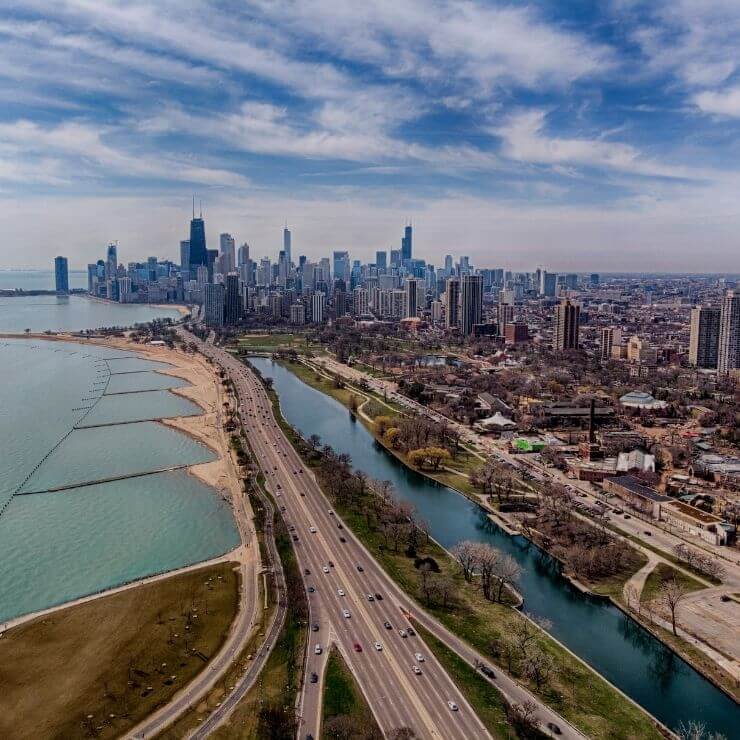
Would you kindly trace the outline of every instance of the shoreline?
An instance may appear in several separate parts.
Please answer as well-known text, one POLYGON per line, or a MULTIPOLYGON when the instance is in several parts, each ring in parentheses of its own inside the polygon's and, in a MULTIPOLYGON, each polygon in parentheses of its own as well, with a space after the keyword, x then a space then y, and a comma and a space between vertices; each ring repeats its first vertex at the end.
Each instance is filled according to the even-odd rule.
POLYGON ((114 584, 97 592, 81 596, 31 613, 23 614, 6 621, 0 629, 0 636, 4 630, 51 611, 57 611, 85 600, 103 597, 124 587, 131 587, 155 578, 165 578, 179 572, 228 557, 238 560, 237 553, 243 549, 243 533, 234 509, 241 489, 240 478, 220 419, 226 396, 215 370, 198 354, 190 355, 168 347, 137 344, 123 337, 99 337, 83 338, 68 334, 0 334, 0 339, 29 339, 76 344, 91 344, 127 352, 144 359, 167 363, 170 367, 163 367, 153 372, 180 378, 191 384, 182 388, 165 389, 196 404, 202 413, 196 416, 158 418, 153 420, 164 427, 172 429, 205 446, 216 458, 206 463, 183 464, 182 470, 213 490, 213 495, 227 502, 232 511, 235 525, 240 532, 240 544, 215 558, 187 565, 177 569, 149 575, 126 584, 114 584))

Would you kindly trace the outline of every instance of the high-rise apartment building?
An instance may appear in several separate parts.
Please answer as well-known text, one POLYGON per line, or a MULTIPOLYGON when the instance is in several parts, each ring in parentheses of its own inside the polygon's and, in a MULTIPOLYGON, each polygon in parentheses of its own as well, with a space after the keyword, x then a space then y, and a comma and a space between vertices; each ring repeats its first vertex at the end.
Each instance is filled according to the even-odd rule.
POLYGON ((359 287, 354 289, 353 294, 353 304, 354 314, 357 316, 366 316, 369 312, 369 297, 368 290, 364 288, 359 287))
POLYGON ((286 224, 286 225, 283 231, 283 251, 285 254, 285 258, 289 267, 292 263, 292 240, 291 233, 286 224))
POLYGON ((204 287, 204 320, 207 325, 217 327, 223 326, 224 322, 225 289, 223 283, 215 284, 207 283, 204 287))
POLYGON ((718 348, 718 373, 723 375, 728 374, 733 370, 740 368, 740 289, 726 290, 722 301, 720 315, 720 326, 718 348))
POLYGON ((376 251, 376 267, 379 273, 382 271, 384 273, 387 268, 387 251, 376 251))
POLYGON ((415 278, 407 278, 404 288, 405 294, 404 318, 417 317, 419 308, 418 301, 418 296, 419 290, 418 286, 420 281, 415 278))
POLYGON ((305 324, 305 307, 303 303, 296 303, 291 305, 290 310, 290 320, 291 324, 297 325, 301 325, 305 324))
POLYGON ((601 331, 600 356, 601 363, 608 362, 612 357, 612 348, 621 344, 621 329, 617 327, 604 327, 601 331))
POLYGON ((467 274, 462 277, 461 283, 460 302, 460 325, 461 333, 465 336, 472 334, 475 325, 482 323, 483 307, 483 297, 482 276, 467 274))
POLYGON ((554 297, 556 294, 557 274, 553 273, 549 273, 543 270, 541 273, 541 280, 539 294, 545 297, 554 297))
POLYGON ((579 349, 579 332, 580 306, 568 300, 563 300, 555 309, 554 343, 553 344, 555 350, 561 351, 575 349, 579 349))
POLYGON ((235 240, 229 233, 221 233, 219 240, 219 248, 220 270, 223 274, 227 274, 236 270, 235 244, 235 240))
POLYGON ((180 240, 180 265, 182 273, 189 273, 190 269, 190 244, 189 240, 180 240))
POLYGON ((312 321, 315 323, 323 323, 325 319, 326 297, 323 292, 315 292, 312 297, 312 321))
POLYGON ((689 355, 689 361, 692 366, 700 368, 716 369, 718 364, 718 355, 721 311, 719 307, 697 306, 691 312, 689 355))
POLYGON ((455 277, 451 277, 446 280, 445 291, 446 312, 445 317, 445 328, 450 329, 459 327, 460 284, 460 280, 455 277))
POLYGON ((55 269, 55 289, 57 293, 65 294, 69 293, 68 260, 66 257, 61 256, 57 256, 54 261, 55 269))
POLYGON ((231 326, 237 324, 242 315, 241 302, 241 296, 239 288, 239 275, 235 272, 231 272, 226 275, 225 282, 225 293, 224 324, 231 326))

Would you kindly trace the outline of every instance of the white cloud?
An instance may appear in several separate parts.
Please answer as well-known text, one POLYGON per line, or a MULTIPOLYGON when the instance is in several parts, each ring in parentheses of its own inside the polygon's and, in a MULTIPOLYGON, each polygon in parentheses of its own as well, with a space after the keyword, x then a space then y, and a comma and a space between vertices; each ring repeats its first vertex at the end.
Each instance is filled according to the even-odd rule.
POLYGON ((740 118, 740 86, 736 86, 719 91, 705 91, 696 95, 693 100, 700 110, 706 113, 715 114, 731 117, 740 118))

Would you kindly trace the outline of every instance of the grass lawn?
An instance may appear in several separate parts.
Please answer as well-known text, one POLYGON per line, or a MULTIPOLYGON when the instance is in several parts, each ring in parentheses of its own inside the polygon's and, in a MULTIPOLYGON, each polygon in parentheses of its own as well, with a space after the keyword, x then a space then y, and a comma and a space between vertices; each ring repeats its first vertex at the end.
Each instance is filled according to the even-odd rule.
POLYGON ((329 740, 336 735, 331 732, 332 720, 338 717, 347 717, 347 722, 357 729, 358 736, 382 738, 382 736, 375 719, 360 689, 337 648, 332 648, 328 659, 324 681, 322 713, 322 738, 329 740))
POLYGON ((623 592, 624 586, 631 577, 646 565, 648 560, 645 554, 633 548, 630 548, 628 559, 619 573, 596 581, 587 581, 585 585, 594 592, 604 596, 608 596, 617 601, 623 602, 623 592))
POLYGON ((518 737, 507 719, 506 702, 497 689, 464 660, 417 623, 415 627, 431 651, 467 700, 495 740, 512 740, 518 737))
POLYGON ((672 580, 676 580, 685 588, 687 592, 691 592, 704 589, 704 585, 695 579, 677 570, 665 563, 658 563, 649 575, 645 582, 640 600, 643 603, 649 602, 655 599, 658 595, 661 586, 665 581, 672 580))
POLYGON ((0 716, 0 736, 16 740, 92 736, 108 738, 118 737, 165 703, 207 665, 224 640, 237 609, 239 580, 233 564, 225 563, 179 575, 65 609, 9 630, 0 641, 0 679, 4 709, 0 716))

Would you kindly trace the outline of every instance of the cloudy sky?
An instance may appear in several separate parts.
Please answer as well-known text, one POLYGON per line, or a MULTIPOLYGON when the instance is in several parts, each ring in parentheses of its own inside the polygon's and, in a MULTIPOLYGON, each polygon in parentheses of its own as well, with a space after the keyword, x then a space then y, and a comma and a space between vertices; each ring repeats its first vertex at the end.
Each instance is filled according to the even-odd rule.
POLYGON ((485 0, 221 0, 0 1, 0 267, 47 267, 54 254, 67 254, 76 268, 97 257, 110 239, 118 239, 121 258, 177 257, 179 239, 186 238, 192 192, 202 200, 211 247, 222 230, 251 243, 253 256, 276 255, 286 219, 294 232, 294 252, 318 257, 340 247, 365 260, 377 249, 396 248, 406 219, 414 220, 416 255, 438 263, 444 253, 467 254, 479 266, 592 270, 740 271, 740 8, 738 0, 567 0, 526 3, 485 0))

